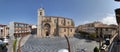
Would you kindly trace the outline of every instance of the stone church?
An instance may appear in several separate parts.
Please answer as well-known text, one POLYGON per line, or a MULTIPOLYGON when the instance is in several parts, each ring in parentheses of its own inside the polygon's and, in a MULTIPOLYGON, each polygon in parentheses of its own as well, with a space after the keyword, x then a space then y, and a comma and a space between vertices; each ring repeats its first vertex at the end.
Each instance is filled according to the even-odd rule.
POLYGON ((38 11, 38 18, 37 31, 37 37, 54 37, 55 36, 64 37, 64 35, 69 36, 67 37, 72 37, 73 36, 75 32, 75 28, 73 20, 69 18, 66 18, 58 16, 45 16, 45 12, 44 8, 39 8, 38 11))

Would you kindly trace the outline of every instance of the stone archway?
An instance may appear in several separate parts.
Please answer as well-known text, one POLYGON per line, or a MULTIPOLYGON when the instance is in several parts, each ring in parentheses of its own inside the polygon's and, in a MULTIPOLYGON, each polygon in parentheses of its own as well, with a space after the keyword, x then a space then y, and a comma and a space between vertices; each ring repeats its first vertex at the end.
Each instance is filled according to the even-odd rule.
POLYGON ((45 36, 50 36, 50 31, 51 27, 49 23, 47 23, 44 25, 45 29, 46 33, 45 31, 45 36))
POLYGON ((50 33, 47 31, 46 32, 46 36, 49 36, 50 33))

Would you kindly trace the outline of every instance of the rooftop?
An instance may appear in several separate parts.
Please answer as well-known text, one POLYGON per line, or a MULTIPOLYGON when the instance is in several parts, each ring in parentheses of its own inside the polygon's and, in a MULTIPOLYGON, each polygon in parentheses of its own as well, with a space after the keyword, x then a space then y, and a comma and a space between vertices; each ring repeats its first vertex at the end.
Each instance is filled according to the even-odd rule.
POLYGON ((70 19, 71 20, 73 19, 69 18, 58 16, 45 16, 43 17, 48 17, 59 18, 70 19))

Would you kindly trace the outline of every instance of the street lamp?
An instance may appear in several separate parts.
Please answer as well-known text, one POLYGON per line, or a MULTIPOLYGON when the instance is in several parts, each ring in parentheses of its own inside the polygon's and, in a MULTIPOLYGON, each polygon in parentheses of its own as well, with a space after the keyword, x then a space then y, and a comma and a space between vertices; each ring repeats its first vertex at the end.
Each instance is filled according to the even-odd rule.
MULTIPOLYGON (((115 8, 116 19, 119 26, 120 26, 120 8, 116 9, 115 8)), ((118 27, 119 31, 118 29, 118 39, 120 42, 120 27, 118 27)), ((119 2, 120 2, 120 0, 114 0, 119 2)))
MULTIPOLYGON (((116 21, 117 19, 117 24, 120 26, 120 8, 116 9, 115 9, 116 21)), ((117 28, 119 29, 118 32, 118 40, 120 40, 120 27, 117 28)))

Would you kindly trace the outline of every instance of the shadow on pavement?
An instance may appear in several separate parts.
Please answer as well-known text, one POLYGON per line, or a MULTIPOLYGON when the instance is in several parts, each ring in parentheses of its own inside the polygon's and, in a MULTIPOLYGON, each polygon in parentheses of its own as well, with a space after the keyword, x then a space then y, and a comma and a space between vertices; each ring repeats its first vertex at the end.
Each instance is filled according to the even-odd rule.
POLYGON ((74 37, 80 39, 85 39, 87 41, 85 42, 90 42, 95 41, 86 36, 82 36, 79 34, 75 34, 74 37))
POLYGON ((2 47, 2 50, 1 48, 0 52, 7 52, 8 50, 9 49, 5 46, 6 47, 2 47))

